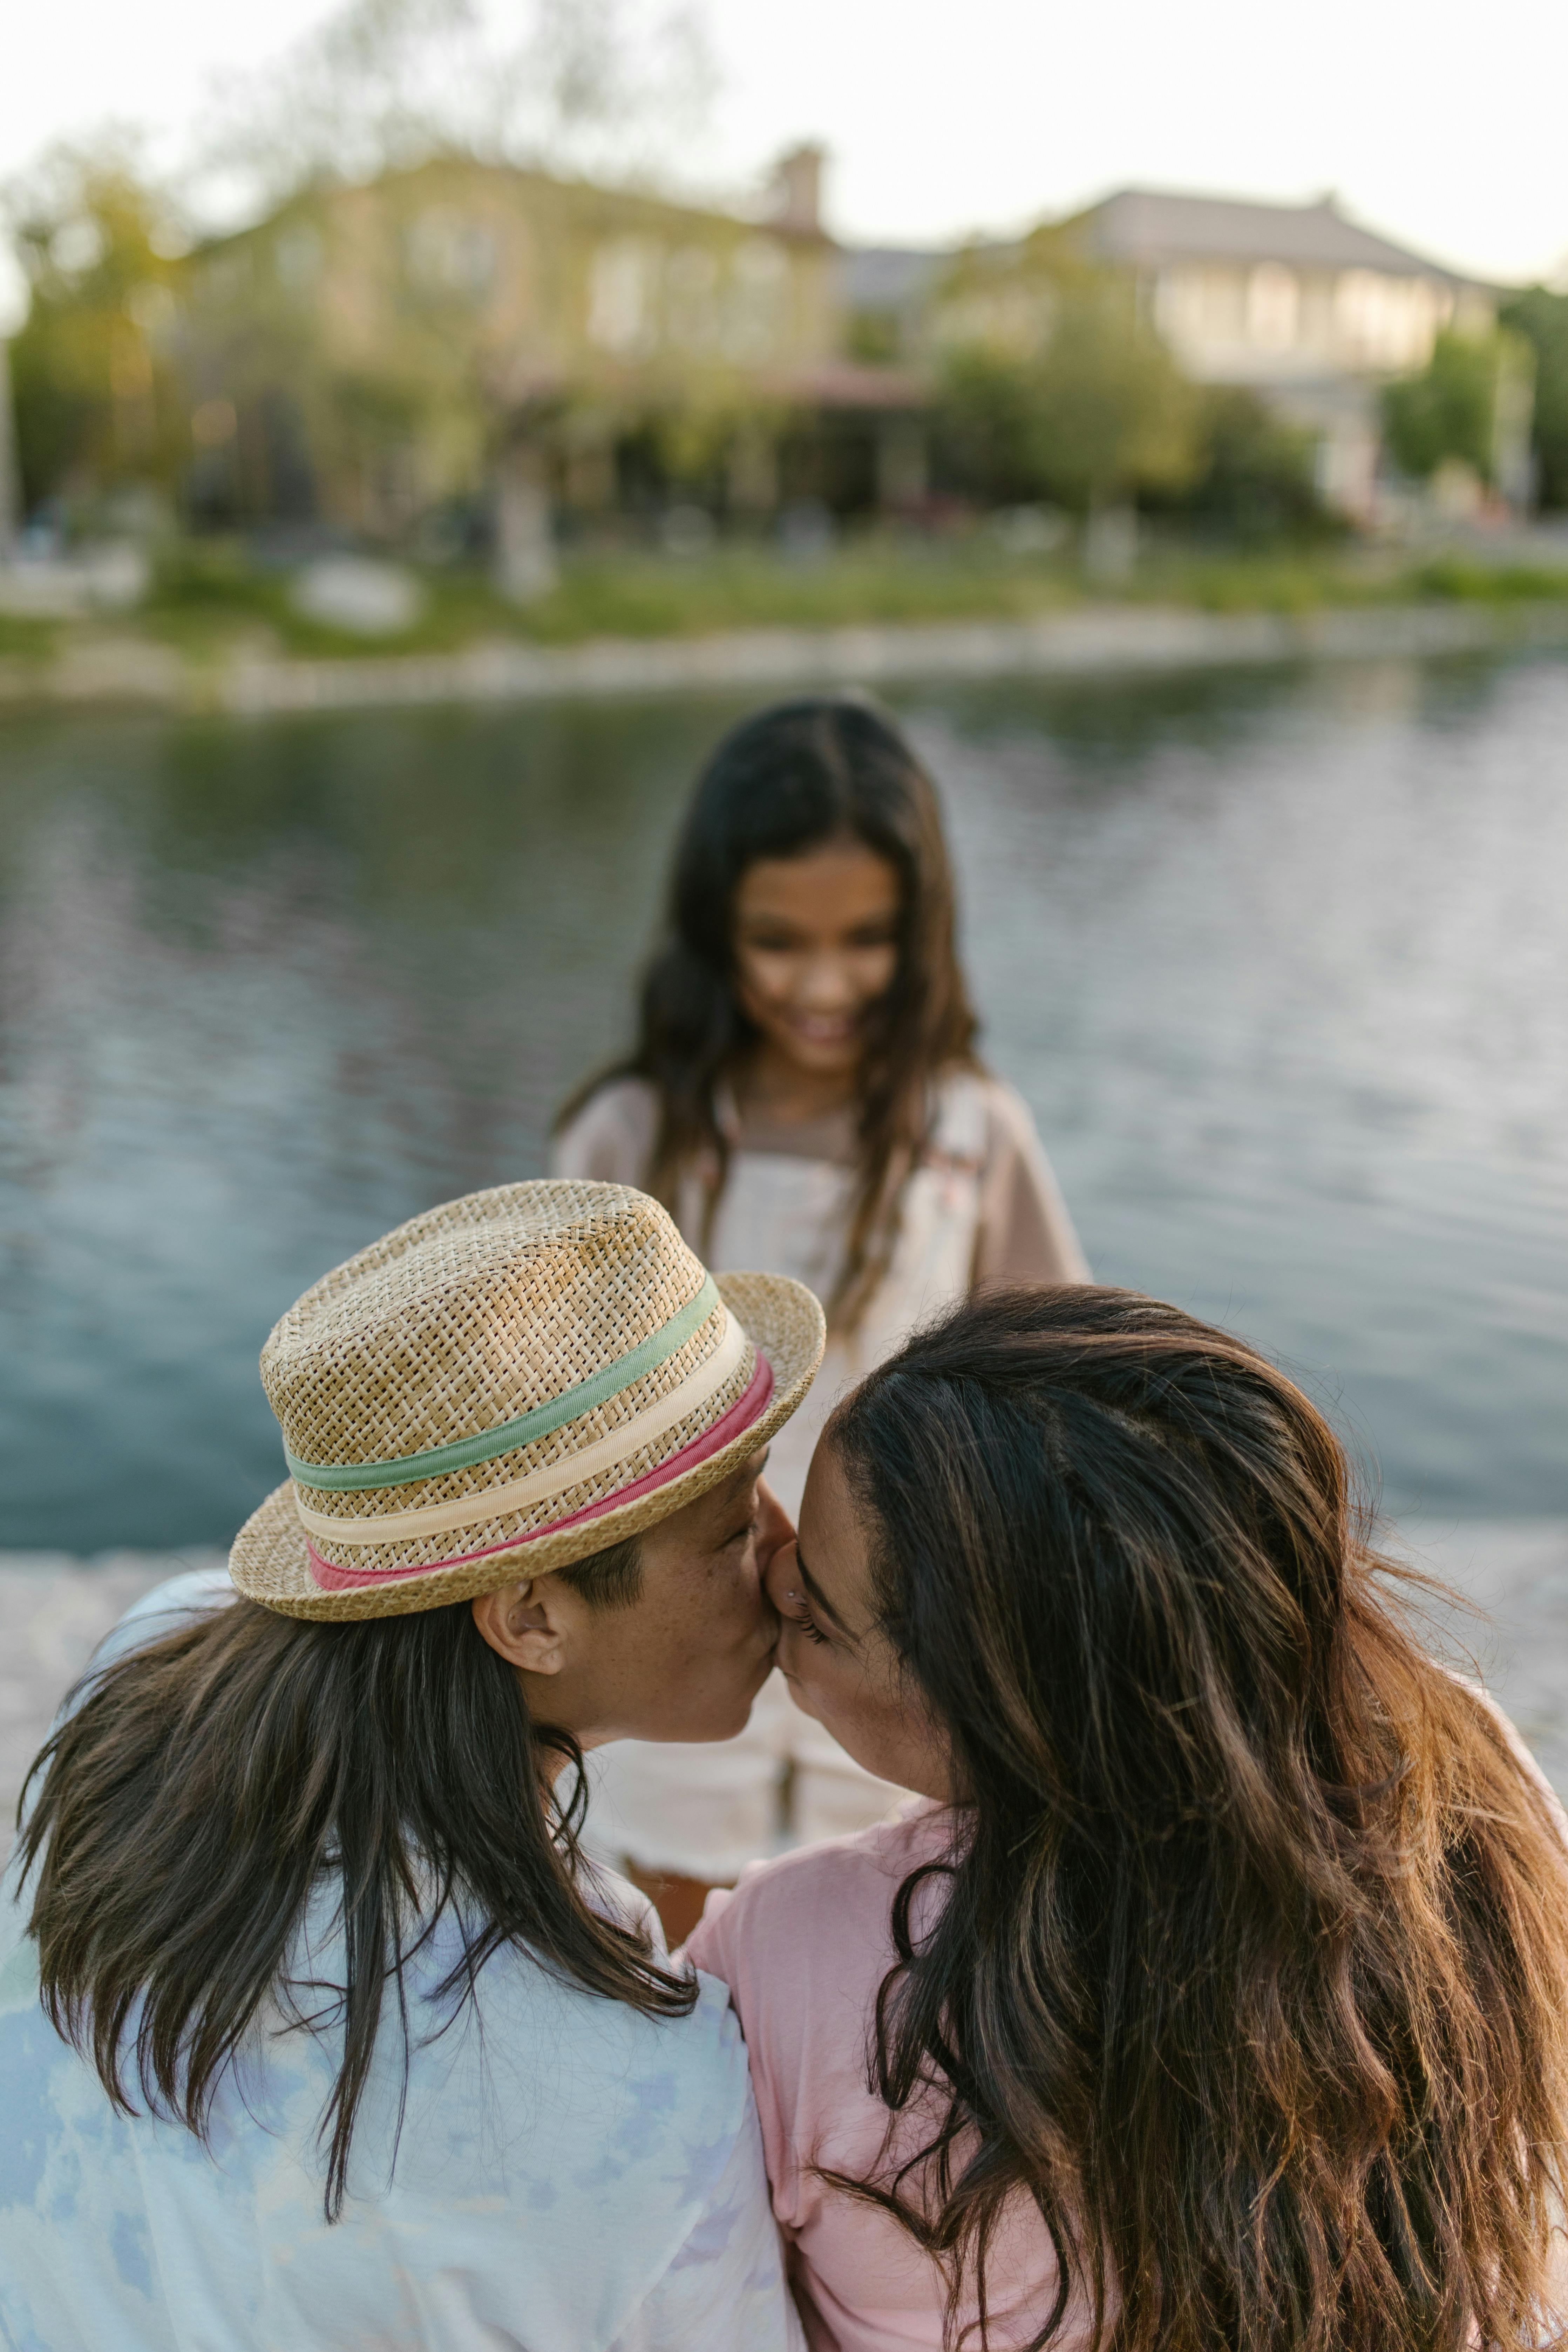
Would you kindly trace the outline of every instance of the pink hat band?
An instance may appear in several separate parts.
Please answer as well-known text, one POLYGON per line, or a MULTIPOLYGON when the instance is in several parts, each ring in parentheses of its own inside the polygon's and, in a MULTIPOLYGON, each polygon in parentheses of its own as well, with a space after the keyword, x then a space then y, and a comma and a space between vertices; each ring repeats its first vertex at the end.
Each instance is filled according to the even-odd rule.
MULTIPOLYGON (((328 1591, 375 1586, 393 1575, 401 1578, 426 1575, 510 1551, 522 1552, 529 1545, 621 1507, 674 1481, 731 1444, 764 1413, 774 1386, 773 1368, 760 1349, 755 1350, 755 1367, 749 1386, 720 1419, 660 1465, 588 1506, 519 1536, 472 1550, 425 1562, 388 1565, 371 1570, 349 1570, 323 1558, 312 1542, 307 1544, 311 1576, 320 1588, 328 1591)), ((352 1542, 356 1522, 345 1518, 333 1527, 352 1542)), ((300 1512, 309 1523, 316 1516, 300 1512)))

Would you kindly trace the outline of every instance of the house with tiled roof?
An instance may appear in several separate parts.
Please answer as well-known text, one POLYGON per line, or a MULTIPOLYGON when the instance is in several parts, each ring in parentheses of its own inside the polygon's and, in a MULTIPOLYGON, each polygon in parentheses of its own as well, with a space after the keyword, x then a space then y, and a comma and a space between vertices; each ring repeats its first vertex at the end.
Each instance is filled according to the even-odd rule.
MULTIPOLYGON (((1314 438, 1319 488, 1327 502, 1361 520, 1374 512, 1381 457, 1381 387, 1426 365, 1440 330, 1482 332, 1493 324, 1502 290, 1411 250, 1350 218, 1331 196, 1296 205, 1129 186, 1021 241, 980 243, 955 253, 876 247, 845 255, 842 281, 850 330, 869 358, 929 364, 942 345, 973 339, 1024 352, 1049 331, 1051 250, 1065 242, 1088 259, 1132 273, 1145 306, 1185 373, 1197 383, 1247 387, 1314 438), (1027 258, 1039 245, 1041 278, 1027 258)), ((1529 489, 1529 381, 1500 401, 1496 478, 1520 500, 1529 489)))
MULTIPOLYGON (((1492 325, 1501 291, 1397 244, 1346 216, 1332 195, 1295 205, 1131 187, 1117 191, 1062 225, 1088 257, 1134 271, 1163 334, 1186 373, 1198 382, 1248 386, 1318 437, 1320 488, 1331 503, 1359 515, 1373 505, 1381 437, 1378 394, 1383 383, 1425 366, 1438 331, 1449 326, 1479 332, 1492 325)), ((1507 477, 1511 452, 1500 450, 1500 476, 1507 477)))

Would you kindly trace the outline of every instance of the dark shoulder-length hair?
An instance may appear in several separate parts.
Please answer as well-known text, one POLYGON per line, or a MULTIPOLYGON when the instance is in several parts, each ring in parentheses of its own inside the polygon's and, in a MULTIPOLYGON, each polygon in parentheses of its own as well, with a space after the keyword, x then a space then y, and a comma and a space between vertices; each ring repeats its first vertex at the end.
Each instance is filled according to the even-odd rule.
POLYGON ((1341 1445, 1303 1394, 1247 1346, 1172 1307, 1127 1292, 1071 1287, 983 1293, 904 1348, 841 1404, 827 1430, 870 1533, 879 1616, 905 1674, 951 1741, 967 1835, 938 1874, 940 1916, 911 1926, 917 1872, 892 1908, 897 1963, 881 1986, 869 2063, 891 2133, 881 2163, 848 2187, 887 2210, 949 2270, 952 2330, 1006 2206, 1032 2200, 1060 2259, 1056 2306, 1031 2315, 1034 2347, 1049 2344, 1075 2300, 1115 2352, 1396 2352, 1555 2342, 1547 2264, 1568 2147, 1568 1885, 1557 1819, 1488 1703, 1418 1645, 1356 1507, 1341 1445))
MULTIPOLYGON (((218 2081, 271 2002, 300 2030, 341 2037, 341 2061, 321 2121, 328 2221, 342 2211, 356 2114, 390 1998, 406 2063, 413 2035, 447 2025, 492 1958, 510 1945, 563 1981, 658 2019, 688 2014, 697 1989, 661 1966, 647 1937, 591 1908, 580 1889, 577 1837, 586 1801, 577 1742, 531 1717, 515 1670, 483 1640, 468 1602, 350 1623, 296 1621, 240 1598, 121 1658, 93 1676, 32 1768, 37 1794, 20 1837, 46 2013, 94 2065, 116 2107, 173 2115, 203 2137, 218 2081), (290 1982, 290 1951, 309 1903, 324 1893, 335 1905, 342 1942, 338 1982, 290 1982), (412 2010, 405 1972, 445 1916, 456 1922, 459 1953, 420 2020, 412 2010), (558 1804, 550 1772, 560 1766, 571 1794, 558 1804)), ((562 1571, 597 1607, 633 1598, 637 1575, 634 1542, 562 1571)))
POLYGON ((860 840, 894 867, 900 887, 898 965, 892 985, 872 1015, 859 1090, 858 1177, 841 1270, 828 1309, 840 1328, 852 1326, 884 1270, 896 1229, 896 1194, 927 1133, 931 1080, 947 1068, 974 1066, 975 1022, 956 951, 953 884, 935 787, 894 721, 864 698, 792 700, 752 716, 723 739, 700 779, 677 840, 665 939, 644 975, 637 1040, 630 1055, 580 1090, 562 1115, 567 1118, 606 1077, 640 1076, 656 1088, 659 1118, 647 1185, 673 1210, 683 1177, 696 1171, 706 1192, 705 1245, 727 1173, 729 1145, 718 1115, 716 1091, 754 1038, 734 990, 733 908, 738 882, 754 860, 796 856, 837 836, 860 840))

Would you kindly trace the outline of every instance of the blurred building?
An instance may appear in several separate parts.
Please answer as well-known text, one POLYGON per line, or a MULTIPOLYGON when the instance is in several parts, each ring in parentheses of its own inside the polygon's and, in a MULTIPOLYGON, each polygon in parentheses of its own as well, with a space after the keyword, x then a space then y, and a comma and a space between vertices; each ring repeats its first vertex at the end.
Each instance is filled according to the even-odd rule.
MULTIPOLYGON (((1343 216, 1331 196, 1299 207, 1131 188, 1118 192, 1064 225, 1090 258, 1135 271, 1161 331, 1187 373, 1198 382, 1249 387, 1317 437, 1320 492, 1330 505, 1363 517, 1373 508, 1381 443, 1379 388, 1426 365, 1440 329, 1482 333, 1495 325, 1500 291, 1417 256, 1343 216)), ((1508 479, 1507 452, 1499 474, 1508 479)))
MULTIPOLYGON (((298 526, 438 546, 489 533, 507 573, 524 590, 553 526, 680 511, 686 528, 801 508, 841 513, 911 511, 926 499, 928 427, 944 352, 970 341, 1026 356, 1047 347, 1063 257, 1127 276, 1185 373, 1201 383, 1247 388, 1312 440, 1322 499, 1360 520, 1372 518, 1379 494, 1382 387, 1425 366, 1441 329, 1480 334, 1494 325, 1500 291, 1419 257, 1344 217, 1331 199, 1294 206, 1128 189, 1022 238, 950 251, 840 247, 822 226, 822 152, 806 146, 783 159, 769 205, 752 216, 454 157, 359 184, 308 189, 257 226, 202 247, 184 266, 160 335, 188 395, 194 456, 184 503, 195 520, 298 526)), ((1528 490, 1529 387, 1499 402, 1495 479, 1516 499, 1528 490)))
POLYGON ((457 517, 499 494, 587 517, 690 497, 728 512, 765 511, 794 497, 846 504, 874 496, 890 436, 921 394, 910 376, 845 352, 838 251, 820 223, 821 152, 805 148, 784 159, 770 213, 755 219, 527 171, 447 158, 361 185, 308 191, 258 226, 201 248, 185 268, 177 339, 197 446, 189 501, 198 515, 301 521, 321 517, 372 537, 403 536, 423 518, 457 517))
MULTIPOLYGON (((942 351, 971 342, 1021 355, 1043 348, 1053 317, 1052 275, 1065 255, 1132 274, 1150 315, 1186 374, 1200 383, 1248 388, 1315 443, 1318 491, 1327 504, 1358 520, 1369 520, 1377 504, 1382 451, 1381 388, 1425 367, 1440 330, 1481 335, 1493 327, 1504 291, 1431 262, 1344 217, 1332 198, 1298 206, 1128 188, 1018 241, 973 244, 960 253, 880 247, 846 256, 845 298, 854 347, 887 364, 930 367, 942 351)), ((1500 398, 1495 475, 1505 493, 1521 501, 1529 490, 1529 385, 1500 398)))

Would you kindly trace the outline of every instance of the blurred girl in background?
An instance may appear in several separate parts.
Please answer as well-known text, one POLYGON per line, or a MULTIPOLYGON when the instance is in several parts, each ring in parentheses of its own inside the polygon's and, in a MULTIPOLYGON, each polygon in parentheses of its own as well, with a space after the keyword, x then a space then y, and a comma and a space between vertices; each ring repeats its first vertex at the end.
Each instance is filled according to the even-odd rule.
MULTIPOLYGON (((552 1172, 636 1183, 667 1202, 690 1244, 713 1266, 757 1265, 806 1281, 828 1307, 828 1355, 807 1403, 775 1442, 766 1475, 788 1511, 797 1510, 814 1442, 836 1399, 923 1320, 989 1279, 1081 1283, 1089 1271, 1025 1103, 976 1057, 976 1023, 956 953, 953 881, 933 785, 893 721, 866 700, 843 698, 791 701, 745 720, 722 741, 699 782, 678 842, 666 940, 646 973, 636 1049, 567 1105, 557 1136, 552 1172)), ((858 1830, 882 1817, 903 1793, 855 1766, 822 1728, 794 1711, 775 1675, 739 1740, 701 1748, 622 1742, 600 1761, 596 1831, 659 1903, 673 1943, 697 1918, 706 1890, 777 1845, 858 1830)))

